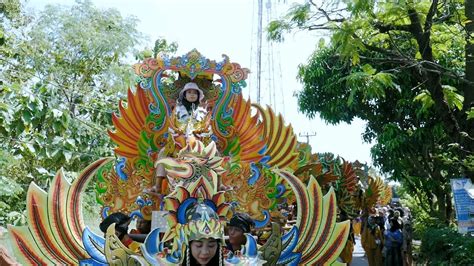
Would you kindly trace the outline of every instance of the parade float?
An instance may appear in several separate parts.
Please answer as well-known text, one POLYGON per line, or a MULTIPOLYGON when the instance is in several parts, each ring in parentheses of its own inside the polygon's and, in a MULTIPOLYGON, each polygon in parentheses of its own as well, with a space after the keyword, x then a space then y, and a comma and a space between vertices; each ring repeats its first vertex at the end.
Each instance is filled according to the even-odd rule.
POLYGON ((242 90, 246 89, 246 80, 249 70, 231 61, 225 54, 220 62, 208 59, 194 49, 183 56, 148 58, 134 66, 137 77, 137 87, 129 90, 126 103, 119 103, 119 113, 113 116, 114 129, 108 133, 115 145, 115 157, 100 159, 90 164, 72 183, 68 182, 60 169, 45 192, 32 182, 27 197, 27 226, 10 226, 9 230, 16 258, 23 265, 187 265, 184 257, 189 256, 189 243, 197 237, 223 237, 225 224, 235 212, 246 212, 254 220, 257 229, 268 230, 270 234, 263 245, 257 245, 255 238, 248 234, 246 244, 237 254, 225 254, 222 259, 225 265, 342 265, 338 258, 346 245, 350 228, 348 220, 338 219, 338 210, 343 210, 350 217, 357 214, 357 176, 352 164, 332 158, 312 155, 309 146, 298 142, 291 126, 285 123, 282 116, 274 113, 270 107, 261 106, 243 98, 242 90), (97 203, 101 205, 101 213, 96 214, 99 221, 117 212, 150 220, 157 211, 166 213, 167 226, 153 229, 138 250, 129 249, 118 240, 113 224, 107 228, 105 235, 98 235, 85 225, 82 215, 81 197, 87 186, 95 183, 97 203), (279 215, 279 205, 294 201, 297 207, 296 223, 284 231, 274 218, 279 215), (183 93, 188 86, 198 91, 199 105, 192 105, 188 115, 181 115, 183 93), (158 172, 164 173, 164 178, 158 182, 158 172), (189 212, 197 206, 203 211, 189 212))

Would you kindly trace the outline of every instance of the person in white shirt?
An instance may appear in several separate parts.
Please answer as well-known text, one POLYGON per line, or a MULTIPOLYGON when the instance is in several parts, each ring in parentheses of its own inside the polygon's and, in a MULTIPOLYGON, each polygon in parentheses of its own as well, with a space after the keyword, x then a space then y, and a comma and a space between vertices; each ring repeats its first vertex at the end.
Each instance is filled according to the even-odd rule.
POLYGON ((198 122, 203 120, 207 113, 206 109, 202 106, 204 98, 204 92, 199 88, 197 84, 193 82, 189 82, 182 89, 179 94, 177 106, 175 107, 175 111, 176 117, 179 122, 186 123, 190 119, 194 120, 198 122))

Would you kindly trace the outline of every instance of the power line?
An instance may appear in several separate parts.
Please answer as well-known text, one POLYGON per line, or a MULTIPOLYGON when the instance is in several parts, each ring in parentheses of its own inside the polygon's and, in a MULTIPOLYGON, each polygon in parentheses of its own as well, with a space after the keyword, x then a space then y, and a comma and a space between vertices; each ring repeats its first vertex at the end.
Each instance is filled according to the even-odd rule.
MULTIPOLYGON (((78 116, 72 112, 69 108, 65 108, 60 111, 66 111, 70 113, 74 118, 76 120, 82 123, 90 128, 102 133, 106 132, 106 128, 101 128, 93 122, 94 126, 90 125, 89 121, 82 120, 80 116, 78 116)), ((30 78, 38 78, 41 82, 60 88, 66 89, 70 89, 69 87, 59 84, 51 82, 52 81, 45 80, 31 72, 22 72, 30 76, 30 78)), ((95 108, 90 105, 88 105, 77 103, 75 106, 89 110, 93 110, 98 112, 102 112, 113 113, 119 110, 99 109, 95 108)), ((47 102, 47 95, 35 94, 35 97, 40 99, 43 102, 47 102)), ((15 65, 8 61, 0 58, 0 60, 5 62, 10 65, 15 67, 15 65)), ((104 101, 104 103, 113 104, 117 104, 117 102, 108 101, 104 101)), ((18 70, 14 69, 12 70, 20 73, 18 70)), ((19 94, 20 96, 24 95, 19 94)), ((121 99, 116 99, 119 100, 121 99)))
MULTIPOLYGON (((267 85, 266 87, 268 91, 269 102, 276 113, 277 111, 277 107, 275 104, 274 90, 272 77, 273 71, 273 67, 271 43, 268 41, 266 41, 266 45, 267 51, 266 50, 268 71, 266 81, 267 81, 267 85)), ((270 22, 271 10, 271 0, 267 0, 266 5, 266 18, 267 26, 270 22)))
MULTIPOLYGON (((51 85, 58 88, 63 89, 69 90, 73 90, 73 88, 71 88, 62 84, 57 83, 53 81, 47 80, 42 77, 41 77, 34 73, 28 71, 22 72, 16 69, 11 69, 9 70, 19 74, 22 73, 24 73, 30 76, 30 78, 36 78, 45 84, 51 85)), ((18 66, 9 61, 2 58, 0 58, 0 61, 2 61, 11 66, 15 68, 18 67, 18 66)), ((116 102, 103 101, 106 103, 115 104, 116 102)), ((75 104, 78 105, 80 104, 75 104)))
MULTIPOLYGON (((96 124, 90 121, 83 120, 81 116, 78 116, 74 114, 73 120, 77 120, 77 121, 98 132, 104 133, 107 132, 107 128, 103 128, 96 124)), ((100 112, 104 112, 104 110, 99 109, 88 106, 81 104, 76 104, 76 106, 83 107, 86 109, 93 110, 100 112)), ((40 96, 36 95, 36 97, 43 101, 47 100, 46 99, 44 94, 40 96)), ((72 115, 72 111, 67 108, 63 109, 59 111, 66 111, 72 115)), ((114 112, 111 110, 105 110, 106 112, 110 113, 114 112)))
MULTIPOLYGON (((105 156, 111 156, 113 155, 109 153, 107 153, 111 155, 104 155, 89 153, 80 152, 80 151, 66 149, 61 146, 49 145, 47 146, 41 146, 43 147, 50 148, 54 148, 55 150, 66 151, 71 153, 72 154, 87 156, 93 158, 97 159, 102 158, 105 156)), ((5 138, 0 136, 0 139, 2 139, 6 141, 13 142, 19 144, 27 144, 34 145, 35 143, 31 141, 27 141, 18 139, 17 138, 9 137, 5 138)))
MULTIPOLYGON (((251 29, 251 34, 250 38, 251 42, 250 53, 250 66, 248 67, 252 68, 253 58, 254 47, 253 42, 254 32, 255 34, 254 29, 255 9, 255 0, 253 0, 252 9, 251 29)), ((250 79, 249 77, 248 90, 248 97, 250 100, 251 96, 251 91, 253 83, 253 79, 252 75, 250 79)))
POLYGON ((307 133, 299 133, 299 136, 302 137, 306 137, 306 143, 309 144, 309 138, 317 135, 316 132, 310 132, 312 133, 305 132, 307 133))

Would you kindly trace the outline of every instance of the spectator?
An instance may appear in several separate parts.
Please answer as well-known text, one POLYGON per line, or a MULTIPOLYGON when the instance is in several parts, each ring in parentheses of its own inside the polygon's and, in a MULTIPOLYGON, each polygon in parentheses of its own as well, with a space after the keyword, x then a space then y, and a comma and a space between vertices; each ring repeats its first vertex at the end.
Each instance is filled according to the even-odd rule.
POLYGON ((412 265, 413 260, 412 253, 412 243, 413 231, 411 219, 411 215, 410 215, 409 211, 405 211, 404 224, 402 231, 403 239, 402 250, 403 264, 404 266, 408 266, 412 265))
POLYGON ((140 244, 132 239, 128 234, 128 227, 130 223, 132 218, 125 214, 120 212, 112 214, 108 216, 101 222, 99 226, 101 231, 103 232, 105 237, 107 230, 109 226, 115 223, 115 234, 122 243, 128 248, 135 252, 139 251, 140 244))
POLYGON ((245 245, 246 239, 245 233, 250 233, 255 224, 249 215, 242 213, 236 213, 227 224, 227 231, 229 238, 227 245, 227 249, 233 252, 240 251, 242 245, 245 245))
POLYGON ((385 257, 384 264, 386 266, 399 266, 403 264, 401 253, 401 246, 403 242, 403 238, 398 219, 392 218, 390 221, 390 229, 385 231, 384 235, 385 237, 384 253, 385 257))

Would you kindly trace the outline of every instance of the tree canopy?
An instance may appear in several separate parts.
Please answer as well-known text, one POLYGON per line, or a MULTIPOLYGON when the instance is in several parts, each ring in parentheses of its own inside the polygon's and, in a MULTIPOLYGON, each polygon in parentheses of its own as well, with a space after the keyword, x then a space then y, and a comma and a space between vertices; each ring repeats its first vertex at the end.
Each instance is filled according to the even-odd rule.
POLYGON ((466 47, 472 44, 472 36, 466 26, 472 22, 466 18, 464 2, 460 1, 383 1, 362 0, 358 1, 325 1, 321 6, 312 1, 294 6, 283 19, 271 22, 268 28, 269 38, 282 41, 285 33, 295 29, 328 31, 331 43, 325 45, 323 39, 308 62, 300 66, 298 77, 303 84, 303 89, 297 95, 300 110, 312 118, 318 114, 329 123, 351 122, 356 116, 368 122, 363 136, 366 141, 375 143, 371 151, 374 162, 383 172, 390 174, 392 179, 399 181, 422 201, 430 199, 433 203, 427 211, 447 221, 452 214, 449 179, 464 176, 473 177, 474 164, 472 127, 473 109, 472 81, 467 73, 466 47))
MULTIPOLYGON (((73 6, 49 5, 38 15, 24 12, 19 1, 7 1, 0 5, 2 24, 0 50, 1 72, 0 105, 0 187, 5 190, 0 199, 0 213, 24 209, 20 204, 16 206, 13 202, 24 197, 27 185, 32 181, 44 187, 61 167, 72 177, 96 159, 113 154, 113 146, 106 132, 112 127, 111 120, 112 113, 117 111, 119 99, 126 99, 127 88, 134 88, 135 81, 131 66, 134 57, 144 56, 153 52, 140 52, 139 47, 146 39, 137 29, 137 19, 133 17, 123 17, 116 9, 99 9, 89 1, 77 1, 73 6)), ((156 43, 156 51, 175 52, 177 45, 160 39, 156 43)), ((0 224, 7 222, 1 216, 0 224)))

